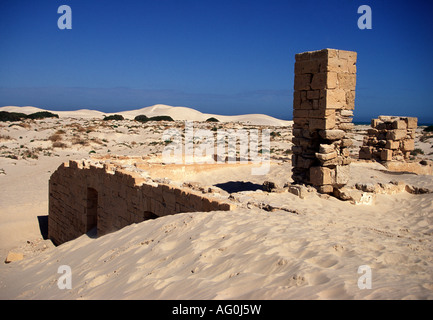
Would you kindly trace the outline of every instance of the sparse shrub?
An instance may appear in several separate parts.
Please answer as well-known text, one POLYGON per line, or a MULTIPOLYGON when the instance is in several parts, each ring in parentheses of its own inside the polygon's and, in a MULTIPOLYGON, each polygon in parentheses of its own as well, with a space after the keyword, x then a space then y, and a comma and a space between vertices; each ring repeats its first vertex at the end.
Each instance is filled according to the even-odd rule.
POLYGON ((63 149, 67 147, 67 145, 65 143, 58 141, 54 142, 53 141, 52 147, 55 148, 61 148, 63 149))
POLYGON ((149 118, 149 121, 174 121, 170 116, 166 116, 162 115, 164 116, 156 116, 149 118))
POLYGON ((124 120, 124 117, 122 115, 114 114, 116 115, 105 116, 103 120, 105 121, 112 120, 124 120))
POLYGON ((0 135, 0 140, 12 140, 13 138, 7 135, 0 135))
POLYGON ((219 120, 213 117, 209 118, 205 121, 208 122, 219 122, 219 120))
POLYGON ((47 118, 51 117, 58 118, 60 117, 56 114, 50 113, 52 112, 44 111, 38 112, 27 115, 23 113, 0 111, 0 121, 19 121, 27 119, 34 119, 32 120, 39 119, 47 118))
POLYGON ((27 115, 23 113, 10 112, 4 111, 0 111, 0 121, 20 121, 27 118, 27 115))
POLYGON ((419 154, 424 154, 424 151, 423 150, 419 148, 415 148, 414 150, 409 153, 414 156, 415 156, 419 154))
POLYGON ((175 121, 169 116, 156 116, 148 118, 147 116, 143 115, 138 115, 140 116, 136 116, 134 120, 139 121, 145 123, 143 122, 154 121, 175 121))
POLYGON ((149 118, 145 115, 139 115, 135 117, 134 120, 141 122, 147 122, 149 118))
POLYGON ((293 153, 291 149, 286 149, 284 152, 285 155, 288 155, 293 153))
POLYGON ((56 114, 46 111, 40 111, 42 112, 38 112, 27 115, 28 120, 29 119, 33 119, 33 120, 37 119, 52 118, 58 118, 60 117, 56 114))
POLYGON ((422 130, 425 132, 433 132, 433 125, 429 125, 431 126, 428 126, 422 130))
POLYGON ((270 136, 274 138, 277 137, 278 137, 282 135, 278 132, 276 132, 274 131, 270 133, 270 136))
POLYGON ((72 144, 75 145, 77 145, 88 146, 89 144, 87 140, 76 137, 72 140, 72 144))
POLYGON ((62 139, 61 135, 56 133, 56 134, 51 135, 48 139, 52 142, 54 143, 55 142, 62 140, 62 139))

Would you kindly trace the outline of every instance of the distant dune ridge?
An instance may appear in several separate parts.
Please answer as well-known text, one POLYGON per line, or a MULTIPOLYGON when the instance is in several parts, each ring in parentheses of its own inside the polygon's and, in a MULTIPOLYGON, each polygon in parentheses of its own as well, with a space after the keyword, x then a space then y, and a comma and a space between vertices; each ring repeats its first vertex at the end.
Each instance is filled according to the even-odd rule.
POLYGON ((233 115, 229 116, 225 115, 207 114, 191 108, 178 106, 175 107, 161 104, 155 105, 134 110, 111 113, 106 113, 95 110, 83 109, 71 111, 60 111, 50 110, 29 106, 22 107, 10 106, 0 107, 0 111, 30 113, 42 111, 47 111, 55 113, 59 115, 59 117, 74 117, 87 119, 90 118, 103 118, 104 115, 112 115, 117 114, 121 115, 126 119, 133 119, 138 115, 145 115, 149 117, 166 115, 171 117, 175 120, 181 120, 204 121, 209 118, 214 117, 223 122, 241 122, 246 124, 259 125, 282 126, 292 125, 292 121, 282 120, 263 114, 255 114, 233 115))

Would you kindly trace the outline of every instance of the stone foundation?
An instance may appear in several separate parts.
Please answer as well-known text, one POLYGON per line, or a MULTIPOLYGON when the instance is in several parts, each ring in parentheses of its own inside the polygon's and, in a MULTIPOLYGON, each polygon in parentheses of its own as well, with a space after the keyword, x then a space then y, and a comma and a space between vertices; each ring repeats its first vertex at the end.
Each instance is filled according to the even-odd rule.
POLYGON ((356 75, 356 52, 331 49, 325 49, 318 51, 296 54, 293 111, 293 136, 292 178, 296 184, 310 184, 316 187, 319 192, 326 193, 332 193, 335 187, 340 187, 346 184, 349 177, 349 152, 348 147, 352 145, 352 141, 346 135, 353 127, 352 121, 355 97, 356 75))
POLYGON ((363 144, 359 152, 359 159, 374 160, 381 162, 392 161, 401 161, 409 159, 410 153, 414 148, 414 143, 415 133, 417 126, 417 117, 412 117, 379 116, 378 119, 372 119, 371 124, 372 128, 368 130, 367 136, 364 137, 363 144))
POLYGON ((48 237, 57 245, 78 237, 96 228, 98 237, 99 236, 118 230, 130 224, 162 216, 185 212, 222 210, 226 211, 235 208, 233 204, 201 194, 191 189, 178 187, 164 183, 158 183, 146 176, 146 172, 141 170, 137 166, 119 161, 115 165, 109 161, 104 163, 87 160, 85 161, 70 161, 63 164, 52 174, 49 183, 49 204, 48 237))

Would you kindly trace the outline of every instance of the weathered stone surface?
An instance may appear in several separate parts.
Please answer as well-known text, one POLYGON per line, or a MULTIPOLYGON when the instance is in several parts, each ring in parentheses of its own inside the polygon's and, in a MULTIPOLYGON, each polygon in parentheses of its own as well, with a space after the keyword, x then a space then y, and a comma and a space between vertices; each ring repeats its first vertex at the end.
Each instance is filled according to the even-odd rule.
POLYGON ((326 153, 316 153, 316 157, 320 160, 327 161, 325 160, 330 160, 336 158, 338 155, 336 151, 332 151, 334 152, 326 153))
POLYGON ((400 140, 405 138, 406 136, 406 130, 400 129, 394 129, 396 130, 391 130, 387 132, 386 137, 387 140, 400 140))
MULTIPOLYGON (((96 227, 98 236, 112 232, 132 223, 136 223, 157 216, 163 216, 182 212, 197 211, 230 210, 236 206, 231 203, 215 199, 202 187, 195 191, 192 184, 187 188, 183 189, 168 184, 170 180, 164 179, 155 179, 161 183, 150 180, 143 180, 142 175, 126 168, 117 168, 114 172, 111 166, 96 166, 89 160, 83 161, 70 161, 66 164, 62 164, 52 175, 49 182, 49 201, 48 236, 57 245, 73 239, 96 227)), ((132 166, 134 171, 138 168, 132 166)))
POLYGON ((22 253, 18 253, 16 252, 10 251, 7 256, 4 262, 7 263, 9 263, 22 260, 24 257, 22 253))
POLYGON ((414 150, 414 140, 412 139, 409 139, 401 141, 401 149, 404 151, 410 151, 414 150))
POLYGON ((381 154, 381 160, 385 161, 389 161, 393 159, 392 158, 393 151, 389 149, 382 149, 381 154))
POLYGON ((327 185, 327 184, 332 185, 335 181, 335 175, 334 171, 328 168, 324 167, 310 167, 310 183, 311 183, 316 186, 327 185))
POLYGON ((414 148, 415 129, 411 127, 417 127, 417 118, 413 117, 379 116, 379 118, 371 121, 372 128, 367 131, 367 135, 363 140, 363 145, 359 152, 359 158, 368 160, 372 159, 385 162, 394 160, 401 161, 409 158, 411 152, 414 148))
POLYGON ((341 185, 346 185, 350 178, 350 167, 346 165, 341 165, 336 167, 336 184, 341 185))
POLYGON ((319 132, 320 136, 324 139, 331 140, 339 140, 345 137, 345 132, 342 130, 338 130, 338 129, 336 130, 320 130, 319 132))
MULTIPOLYGON (((352 120, 355 103, 356 69, 356 60, 357 54, 353 52, 333 49, 326 49, 318 51, 296 54, 293 114, 293 137, 292 177, 295 182, 314 185, 319 192, 328 193, 332 192, 336 183, 336 166, 347 166, 350 162, 348 146, 353 143, 345 134, 353 128, 352 120)), ((338 185, 342 185, 347 180, 343 172, 348 172, 341 169, 338 185)))

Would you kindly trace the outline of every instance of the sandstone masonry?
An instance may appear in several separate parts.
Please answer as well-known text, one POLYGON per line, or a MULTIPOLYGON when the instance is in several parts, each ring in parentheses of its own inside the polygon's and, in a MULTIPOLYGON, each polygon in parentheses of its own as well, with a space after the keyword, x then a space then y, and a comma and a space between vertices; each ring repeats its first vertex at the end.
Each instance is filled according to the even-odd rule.
POLYGON ((319 192, 330 193, 347 183, 349 176, 349 152, 348 147, 352 145, 352 141, 346 135, 353 127, 352 119, 355 102, 356 70, 357 52, 332 49, 325 49, 318 51, 300 53, 296 55, 293 109, 293 135, 292 178, 296 184, 310 184, 316 187, 319 192))
POLYGON ((147 177, 137 167, 130 165, 113 164, 109 162, 103 163, 86 160, 84 161, 70 161, 62 164, 52 175, 49 182, 49 207, 48 236, 57 245, 78 237, 96 228, 99 236, 118 230, 130 224, 162 216, 185 212, 223 210, 232 210, 235 205, 211 197, 186 188, 182 188, 163 183, 158 183, 147 177))
POLYGON ((384 116, 379 116, 378 119, 372 119, 371 124, 372 128, 368 130, 367 134, 364 138, 363 145, 360 149, 359 154, 359 159, 382 161, 400 161, 409 159, 410 151, 414 150, 414 143, 415 133, 417 126, 417 117, 384 116))

